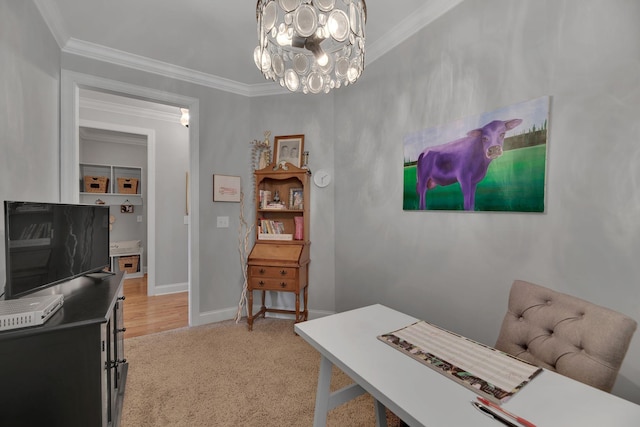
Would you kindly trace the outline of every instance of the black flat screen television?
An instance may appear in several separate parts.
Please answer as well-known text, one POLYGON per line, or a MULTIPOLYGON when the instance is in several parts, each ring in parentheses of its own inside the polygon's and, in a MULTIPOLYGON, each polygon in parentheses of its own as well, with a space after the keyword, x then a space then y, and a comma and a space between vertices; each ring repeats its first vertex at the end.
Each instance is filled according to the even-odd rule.
POLYGON ((109 207, 102 205, 89 205, 4 201, 5 225, 5 248, 6 270, 5 299, 17 298, 80 276, 98 272, 110 266, 109 251, 109 207))

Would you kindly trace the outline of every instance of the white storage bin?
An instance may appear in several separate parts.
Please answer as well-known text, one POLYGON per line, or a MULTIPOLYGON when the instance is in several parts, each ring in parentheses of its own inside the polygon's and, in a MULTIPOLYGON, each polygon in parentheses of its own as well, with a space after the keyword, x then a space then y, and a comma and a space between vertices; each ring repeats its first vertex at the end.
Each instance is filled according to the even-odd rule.
POLYGON ((129 241, 119 241, 110 243, 110 255, 121 254, 134 253, 140 251, 141 244, 141 240, 133 240, 129 241))

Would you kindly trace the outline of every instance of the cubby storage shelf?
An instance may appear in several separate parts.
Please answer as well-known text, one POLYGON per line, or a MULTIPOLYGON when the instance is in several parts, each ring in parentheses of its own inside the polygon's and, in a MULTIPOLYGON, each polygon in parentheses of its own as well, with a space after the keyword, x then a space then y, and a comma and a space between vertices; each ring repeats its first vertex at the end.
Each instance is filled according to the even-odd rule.
POLYGON ((128 202, 134 205, 143 205, 142 186, 142 179, 143 173, 142 168, 138 167, 84 163, 80 163, 80 184, 79 182, 80 199, 81 203, 95 204, 99 199, 108 205, 120 205, 128 202), (102 183, 106 177, 106 183, 102 183))
POLYGON ((141 248, 137 251, 128 252, 124 253, 110 254, 110 267, 112 272, 116 272, 121 271, 119 266, 119 262, 120 258, 138 256, 137 271, 133 272, 123 271, 126 279, 133 278, 139 278, 144 277, 144 272, 142 266, 142 262, 143 248, 141 248))

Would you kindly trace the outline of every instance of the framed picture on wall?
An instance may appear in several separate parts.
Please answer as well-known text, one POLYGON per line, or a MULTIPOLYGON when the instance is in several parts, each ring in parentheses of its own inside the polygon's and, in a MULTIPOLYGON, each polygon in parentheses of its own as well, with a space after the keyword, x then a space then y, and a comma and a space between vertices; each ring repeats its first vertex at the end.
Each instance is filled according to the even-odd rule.
POLYGON ((240 202, 240 184, 241 186, 240 176, 219 175, 215 174, 213 176, 213 202, 240 202))
POLYGON ((302 161, 302 155, 304 148, 304 135, 291 135, 287 136, 274 136, 274 160, 275 164, 279 164, 282 160, 290 163, 297 167, 301 167, 302 161))
POLYGON ((407 133, 403 139, 403 155, 402 174, 404 178, 403 195, 403 210, 433 210, 479 212, 545 212, 548 133, 548 125, 550 117, 550 96, 543 96, 463 118, 419 131, 407 133))

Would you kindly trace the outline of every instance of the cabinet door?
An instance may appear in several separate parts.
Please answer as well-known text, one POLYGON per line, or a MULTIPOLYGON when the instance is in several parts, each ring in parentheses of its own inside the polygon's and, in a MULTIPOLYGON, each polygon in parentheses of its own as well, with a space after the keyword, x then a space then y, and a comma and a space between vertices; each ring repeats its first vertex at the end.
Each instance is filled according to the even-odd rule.
POLYGON ((124 356, 124 333, 126 329, 124 327, 123 314, 124 296, 119 295, 114 307, 113 318, 114 326, 113 337, 115 360, 116 369, 114 371, 114 388, 119 390, 122 377, 122 370, 123 364, 127 362, 124 356))
POLYGON ((110 332, 111 328, 111 323, 109 320, 107 323, 100 326, 100 332, 102 347, 101 356, 102 378, 101 376, 102 402, 102 426, 106 426, 112 421, 112 404, 111 381, 111 367, 110 363, 111 357, 111 336, 110 332))

